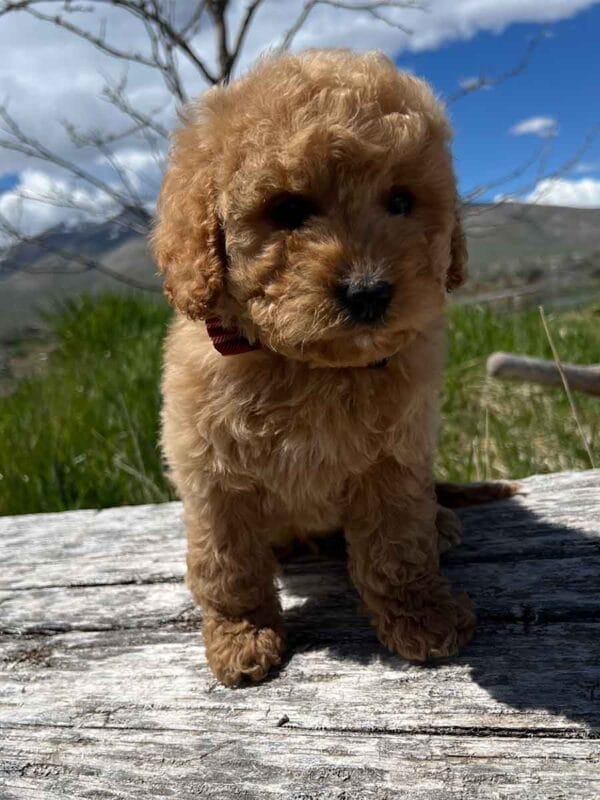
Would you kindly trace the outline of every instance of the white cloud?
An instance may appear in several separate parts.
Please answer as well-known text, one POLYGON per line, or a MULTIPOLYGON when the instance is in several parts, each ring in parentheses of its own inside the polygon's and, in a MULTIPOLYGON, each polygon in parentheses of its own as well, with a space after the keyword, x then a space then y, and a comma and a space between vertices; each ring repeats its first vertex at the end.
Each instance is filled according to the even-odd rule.
MULTIPOLYGON (((48 171, 29 167, 20 174, 18 183, 10 189, 0 193, 0 215, 12 226, 27 236, 37 235, 47 229, 60 224, 72 225, 86 221, 100 221, 117 214, 121 206, 109 193, 90 185, 78 183, 48 171)), ((152 210, 160 183, 162 171, 159 154, 133 149, 123 151, 116 156, 115 163, 124 176, 124 182, 119 181, 115 173, 107 176, 105 182, 108 188, 120 193, 134 192, 141 202, 148 210, 152 210)), ((10 243, 4 232, 0 229, 0 248, 10 243)))
POLYGON ((526 198, 526 202, 547 205, 588 208, 600 207, 600 180, 588 177, 578 179, 554 178, 541 180, 526 198))
MULTIPOLYGON (((34 19, 22 12, 0 17, 0 96, 24 131, 42 141, 45 146, 107 180, 115 178, 93 149, 77 147, 67 136, 60 120, 67 119, 80 130, 120 131, 131 121, 100 97, 106 78, 116 81, 123 74, 125 63, 103 55, 90 44, 58 28, 34 19)), ((350 12, 324 5, 315 7, 294 46, 346 46, 361 50, 379 48, 393 56, 432 49, 447 42, 469 39, 481 31, 500 32, 514 22, 545 23, 571 17, 599 0, 440 0, 429 0, 426 13, 418 10, 387 11, 390 18, 412 29, 410 36, 363 13, 350 12)), ((275 45, 302 8, 304 0, 266 0, 256 15, 238 71, 244 70, 264 48, 275 45)), ((174 103, 167 103, 160 112, 155 110, 169 98, 158 73, 135 63, 127 67, 129 95, 141 109, 169 129, 175 123, 174 103)), ((100 19, 106 19, 106 39, 125 49, 149 52, 144 26, 118 8, 102 3, 102 13, 80 13, 76 20, 98 34, 100 19)), ((148 146, 143 139, 129 138, 117 143, 117 158, 126 160, 138 190, 150 193, 150 186, 158 182, 158 172, 147 159, 148 146)), ((31 184, 34 175, 65 182, 63 175, 21 154, 0 148, 0 174, 24 172, 23 185, 31 184)), ((50 224, 73 217, 66 209, 41 209, 41 204, 17 199, 14 190, 0 195, 4 207, 13 210, 18 203, 29 230, 39 229, 44 219, 50 224)), ((212 68, 216 62, 214 36, 208 25, 202 25, 192 44, 212 68)), ((183 58, 179 59, 183 80, 191 96, 199 95, 204 87, 194 67, 183 58)), ((241 18, 248 0, 232 0, 230 20, 232 29, 241 18)), ((196 4, 189 0, 172 5, 182 20, 196 4)))
POLYGON ((600 162, 580 162, 574 167, 573 172, 579 174, 587 174, 600 171, 600 162))
POLYGON ((543 205, 582 208, 600 208, 600 179, 586 177, 581 179, 549 178, 539 181, 533 190, 524 197, 509 195, 499 195, 494 198, 495 202, 521 202, 543 205))
MULTIPOLYGON (((11 225, 27 236, 36 235, 50 228, 60 224, 72 225, 84 221, 105 219, 118 211, 118 206, 110 197, 98 190, 71 186, 65 179, 56 178, 39 170, 28 168, 21 173, 19 183, 12 189, 0 194, 0 215, 11 225), (44 202, 44 198, 53 199, 52 203, 44 202)), ((0 247, 10 244, 11 240, 0 228, 0 247)))
POLYGON ((558 123, 556 119, 550 117, 538 116, 525 119, 516 124, 511 127, 509 132, 513 135, 517 136, 526 135, 536 135, 543 138, 555 135, 558 127, 558 123))

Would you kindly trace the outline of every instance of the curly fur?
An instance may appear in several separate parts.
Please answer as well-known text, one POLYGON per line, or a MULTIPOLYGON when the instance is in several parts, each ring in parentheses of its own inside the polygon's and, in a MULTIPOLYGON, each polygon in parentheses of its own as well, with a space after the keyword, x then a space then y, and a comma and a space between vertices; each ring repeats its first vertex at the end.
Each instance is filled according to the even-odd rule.
POLYGON ((464 279, 465 251, 449 145, 450 131, 443 109, 424 82, 400 72, 380 53, 356 55, 346 51, 312 51, 262 60, 247 76, 229 86, 212 89, 185 112, 183 127, 175 133, 169 169, 160 196, 153 245, 169 299, 179 312, 166 339, 162 444, 173 480, 184 502, 188 543, 188 586, 204 612, 204 636, 209 663, 216 676, 228 686, 262 678, 282 657, 284 636, 274 577, 278 566, 272 548, 343 527, 347 541, 350 574, 382 642, 403 657, 421 661, 455 652, 472 634, 474 619, 467 595, 454 593, 439 568, 438 531, 451 541, 459 535, 455 518, 437 508, 432 473, 438 394, 443 358, 443 322, 447 293, 464 279), (354 325, 335 302, 335 283, 363 276, 392 282, 395 291, 384 325, 354 325), (259 350, 225 359, 214 350, 199 319, 215 314, 264 346, 259 350), (293 231, 274 228, 268 212, 270 202, 284 191, 310 196, 317 209, 305 225, 293 231), (387 214, 383 199, 393 184, 409 188, 416 200, 412 213, 399 217, 387 214), (367 365, 388 358, 384 369, 367 369, 367 365))

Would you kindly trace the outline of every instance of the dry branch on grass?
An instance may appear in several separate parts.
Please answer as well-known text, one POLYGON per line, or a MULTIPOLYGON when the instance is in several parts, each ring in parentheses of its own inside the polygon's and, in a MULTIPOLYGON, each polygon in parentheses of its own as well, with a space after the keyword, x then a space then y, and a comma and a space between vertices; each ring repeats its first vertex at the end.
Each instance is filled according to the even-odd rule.
MULTIPOLYGON (((504 352, 495 352, 487 359, 487 371, 489 375, 498 378, 525 381, 546 385, 561 386, 563 382, 558 368, 554 361, 517 355, 504 352)), ((563 363, 562 368, 571 389, 594 395, 600 395, 600 364, 587 366, 563 363)))

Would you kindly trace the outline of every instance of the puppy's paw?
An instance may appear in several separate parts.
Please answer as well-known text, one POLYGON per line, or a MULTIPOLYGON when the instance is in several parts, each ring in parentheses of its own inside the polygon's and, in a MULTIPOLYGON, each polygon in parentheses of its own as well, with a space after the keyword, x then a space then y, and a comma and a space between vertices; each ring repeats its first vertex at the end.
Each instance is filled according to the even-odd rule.
POLYGON ((208 664, 217 679, 227 687, 235 687, 247 681, 258 682, 265 678, 271 668, 280 664, 285 645, 283 631, 278 621, 274 623, 274 627, 258 627, 248 620, 229 620, 221 616, 205 618, 203 633, 208 664))
POLYGON ((446 552, 452 547, 462 543, 463 535, 462 523, 456 514, 451 510, 442 506, 438 506, 436 517, 436 526, 438 533, 438 551, 440 555, 446 552))
POLYGON ((406 608, 400 610, 391 617, 387 615, 384 624, 376 625, 378 636, 384 645, 405 659, 421 662, 436 658, 446 657, 457 653, 459 649, 469 641, 475 628, 475 617, 471 601, 466 593, 453 594, 448 591, 436 596, 408 601, 406 608))

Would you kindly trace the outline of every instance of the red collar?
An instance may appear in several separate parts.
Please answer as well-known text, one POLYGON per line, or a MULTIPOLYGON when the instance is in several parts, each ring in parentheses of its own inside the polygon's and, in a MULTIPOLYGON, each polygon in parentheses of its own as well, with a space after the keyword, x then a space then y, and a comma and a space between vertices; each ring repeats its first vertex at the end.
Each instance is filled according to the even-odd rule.
POLYGON ((252 344, 246 339, 238 328, 234 327, 228 328, 224 327, 220 318, 213 317, 206 320, 206 329, 213 345, 218 352, 224 356, 236 355, 245 353, 262 348, 260 342, 252 344))
MULTIPOLYGON (((221 355, 226 356, 237 355, 261 349, 261 345, 258 340, 253 344, 246 339, 238 328, 234 327, 227 328, 223 326, 221 318, 213 317, 206 320, 206 328, 210 339, 214 347, 221 355)), ((379 368, 387 366, 388 359, 384 359, 379 361, 368 364, 368 368, 379 368)))

